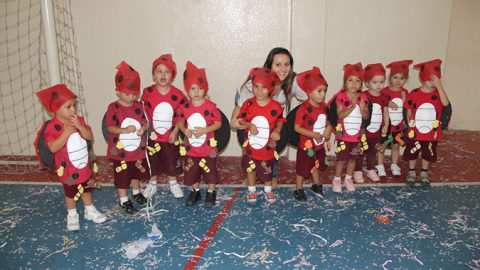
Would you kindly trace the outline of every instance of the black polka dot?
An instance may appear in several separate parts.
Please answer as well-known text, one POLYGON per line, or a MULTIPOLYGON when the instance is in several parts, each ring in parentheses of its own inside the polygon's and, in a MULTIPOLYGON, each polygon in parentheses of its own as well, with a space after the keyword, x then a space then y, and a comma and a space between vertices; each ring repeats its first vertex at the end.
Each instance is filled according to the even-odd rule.
POLYGON ((272 149, 268 144, 266 148, 268 150, 272 149))
POLYGON ((434 95, 430 98, 433 100, 437 100, 438 97, 435 95, 434 95))
POLYGON ((119 108, 119 104, 117 103, 114 104, 114 105, 117 110, 119 108))
POLYGON ((310 126, 312 126, 314 124, 312 120, 308 120, 307 124, 310 126))
POLYGON ((189 109, 187 108, 189 108, 189 103, 185 103, 185 108, 189 109))
POLYGON ((152 87, 148 87, 147 90, 150 94, 153 90, 152 87))
POLYGON ((174 119, 175 118, 177 117, 177 113, 175 112, 173 115, 174 119))
POLYGON ((119 140, 119 138, 118 137, 114 137, 113 140, 114 143, 116 144, 119 140))
POLYGON ((68 165, 67 164, 64 160, 62 163, 61 161, 61 166, 65 167, 64 168, 68 165))
POLYGON ((418 89, 414 89, 413 92, 417 93, 418 91, 418 89))
POLYGON ((186 148, 187 151, 190 151, 191 149, 191 145, 187 145, 186 148))
POLYGON ((436 66, 435 68, 434 66, 434 71, 439 72, 440 72, 440 67, 436 66))
POLYGON ((313 111, 313 108, 309 106, 307 108, 307 112, 310 113, 314 112, 313 111))
POLYGON ((306 115, 302 115, 304 116, 302 118, 304 122, 306 119, 306 115))
POLYGON ((277 84, 273 81, 271 83, 272 88, 273 87, 277 84))
POLYGON ((253 104, 251 100, 249 101, 248 101, 247 105, 250 106, 253 104))
POLYGON ((59 131, 63 128, 58 124, 55 124, 54 126, 55 130, 59 131))
POLYGON ((140 108, 136 108, 135 110, 135 114, 140 115, 141 113, 141 109, 140 108))
POLYGON ((247 114, 245 112, 241 114, 241 116, 242 118, 246 117, 247 114))
POLYGON ((133 89, 134 87, 134 83, 132 82, 130 82, 127 87, 129 89, 133 89))
POLYGON ((360 67, 356 66, 354 66, 354 68, 358 73, 360 71, 360 67))
POLYGON ((180 113, 180 117, 183 118, 186 116, 182 113, 181 115, 180 113))
POLYGON ((369 67, 366 67, 366 71, 367 71, 371 70, 371 66, 367 66, 369 67))
POLYGON ((78 180, 79 174, 78 173, 73 173, 72 178, 76 180, 77 178, 78 180))
POLYGON ((277 110, 272 110, 271 112, 271 116, 276 116, 278 114, 277 110))
POLYGON ((345 101, 342 99, 340 99, 340 102, 343 103, 345 101))
POLYGON ((252 152, 251 149, 248 149, 247 152, 248 155, 251 155, 252 152))
POLYGON ((413 101, 412 100, 408 100, 407 104, 408 102, 408 105, 412 106, 413 105, 413 101))
POLYGON ((211 113, 207 110, 205 110, 204 113, 205 116, 207 116, 211 113))
POLYGON ((59 94, 57 93, 59 92, 53 91, 51 95, 51 98, 54 99, 58 98, 59 94))
POLYGON ((175 101, 179 98, 175 95, 172 95, 171 98, 174 102, 175 101))
POLYGON ((120 123, 117 119, 116 121, 116 124, 117 126, 121 124, 120 123))
POLYGON ((305 77, 306 80, 309 80, 311 76, 309 75, 311 74, 306 74, 305 77))
POLYGON ((415 109, 417 108, 417 104, 415 102, 413 105, 414 110, 415 109))
POLYGON ((185 103, 185 99, 182 99, 180 102, 180 104, 184 104, 185 103))
POLYGON ((203 84, 204 81, 203 78, 199 77, 197 79, 200 84, 203 84))
POLYGON ((215 114, 211 113, 211 117, 214 117, 214 115, 215 114))
POLYGON ((117 82, 122 82, 123 80, 123 76, 121 75, 117 77, 117 82))
POLYGON ((349 101, 345 101, 344 105, 345 103, 345 107, 346 105, 347 107, 351 104, 350 103, 349 101))
POLYGON ((148 102, 146 103, 149 108, 151 108, 151 104, 152 103, 148 102))
POLYGON ((117 120, 117 116, 114 114, 112 117, 113 121, 116 121, 117 120))
POLYGON ((125 156, 125 154, 126 153, 123 152, 119 153, 119 156, 122 158, 126 157, 125 156))
POLYGON ((401 68, 405 70, 406 68, 407 70, 407 65, 403 64, 402 63, 401 68))

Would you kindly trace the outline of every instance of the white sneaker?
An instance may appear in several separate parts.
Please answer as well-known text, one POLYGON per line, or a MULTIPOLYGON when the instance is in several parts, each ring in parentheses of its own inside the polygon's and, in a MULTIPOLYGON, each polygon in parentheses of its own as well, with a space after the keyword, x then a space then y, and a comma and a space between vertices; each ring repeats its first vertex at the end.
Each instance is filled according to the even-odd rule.
POLYGON ((153 195, 155 195, 157 191, 157 184, 155 183, 149 182, 145 188, 142 193, 143 193, 144 197, 149 198, 153 197, 153 195))
POLYGON ((170 190, 174 197, 175 198, 183 198, 184 196, 184 194, 179 184, 177 183, 176 183, 168 185, 170 186, 170 190))
POLYGON ((354 173, 353 177, 355 182, 359 184, 364 183, 365 181, 363 175, 363 171, 354 171, 354 173))
POLYGON ((394 176, 401 176, 401 168, 396 164, 391 164, 391 168, 390 166, 391 171, 394 176))
POLYGON ((97 224, 105 222, 107 219, 107 217, 96 209, 92 210, 85 210, 84 217, 86 220, 90 220, 97 224))
POLYGON ((74 215, 68 215, 67 213, 67 230, 70 231, 76 231, 80 229, 79 222, 79 215, 78 213, 74 215))
POLYGON ((384 165, 378 165, 374 167, 376 168, 378 172, 378 175, 379 177, 383 177, 387 176, 384 165))

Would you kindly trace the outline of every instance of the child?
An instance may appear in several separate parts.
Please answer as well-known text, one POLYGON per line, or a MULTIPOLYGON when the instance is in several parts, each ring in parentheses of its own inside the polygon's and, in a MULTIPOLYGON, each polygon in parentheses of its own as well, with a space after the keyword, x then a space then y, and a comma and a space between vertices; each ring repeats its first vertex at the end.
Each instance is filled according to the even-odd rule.
POLYGON ((149 170, 145 155, 146 141, 143 135, 148 125, 145 116, 142 104, 137 100, 140 93, 140 78, 138 72, 131 67, 126 62, 122 61, 117 67, 118 70, 115 77, 116 93, 119 99, 109 105, 105 116, 107 129, 109 133, 107 154, 108 158, 113 160, 114 185, 118 194, 120 207, 128 214, 134 214, 138 212, 128 197, 128 188, 132 186, 133 199, 140 205, 144 205, 147 200, 140 191, 140 180, 149 180, 149 170))
POLYGON ((216 193, 215 186, 219 181, 219 176, 216 165, 216 156, 217 154, 216 141, 214 137, 214 132, 221 127, 221 115, 216 106, 216 104, 205 98, 208 90, 208 81, 205 73, 205 69, 199 69, 192 63, 188 60, 184 76, 184 85, 190 100, 184 103, 179 110, 179 117, 177 125, 187 138, 186 143, 186 149, 187 153, 184 170, 184 183, 188 186, 192 186, 192 190, 189 195, 185 203, 188 206, 194 205, 201 199, 200 188, 200 177, 203 175, 204 182, 208 184, 208 189, 205 200, 205 207, 213 207, 216 202, 216 193), (186 120, 187 126, 185 124, 186 120))
POLYGON ((280 134, 283 124, 287 121, 283 117, 283 110, 281 106, 278 102, 273 100, 270 96, 276 85, 280 83, 280 79, 275 72, 265 68, 253 68, 249 74, 252 81, 254 97, 244 102, 240 110, 238 117, 240 125, 246 126, 248 131, 248 140, 244 143, 245 149, 242 160, 242 167, 247 173, 248 192, 247 203, 253 204, 257 202, 256 188, 255 184, 257 179, 264 183, 265 196, 266 202, 275 202, 275 197, 272 193, 272 170, 274 162, 274 156, 275 144, 280 138, 280 134))
MULTIPOLYGON (((379 181, 381 176, 386 176, 383 163, 384 161, 384 152, 386 147, 381 140, 381 137, 386 138, 389 122, 388 107, 388 98, 382 91, 384 87, 385 77, 385 69, 381 63, 367 65, 364 69, 364 81, 368 89, 364 92, 371 106, 371 113, 370 122, 365 131, 366 141, 368 146, 364 153, 367 163, 367 171, 366 176, 373 181, 379 181)), ((364 182, 362 169, 363 157, 357 160, 354 175, 354 181, 357 183, 362 183, 364 182)))
POLYGON ((414 61, 410 60, 395 61, 387 65, 387 68, 390 68, 389 81, 389 86, 383 89, 382 93, 386 94, 389 98, 389 106, 388 111, 389 111, 391 135, 393 139, 391 143, 391 171, 394 176, 401 176, 401 170, 398 164, 400 152, 400 147, 406 143, 403 141, 404 136, 403 132, 405 123, 404 124, 403 107, 408 91, 403 86, 408 79, 409 71, 409 65, 414 61))
POLYGON ((442 131, 440 127, 440 121, 443 107, 449 105, 449 100, 440 80, 441 76, 441 60, 437 59, 426 62, 417 64, 413 68, 420 69, 419 76, 422 86, 411 91, 408 95, 406 101, 407 117, 409 120, 407 134, 407 139, 406 148, 403 155, 404 160, 408 160, 409 171, 406 177, 407 184, 414 184, 416 180, 416 172, 415 170, 417 158, 420 152, 422 157, 421 168, 419 179, 422 184, 429 184, 428 170, 430 163, 436 162, 437 158, 436 148, 438 141, 442 139, 442 131))
POLYGON ((45 143, 47 148, 53 153, 58 175, 64 187, 66 207, 68 212, 67 217, 67 230, 72 231, 80 230, 79 221, 79 216, 76 210, 76 200, 73 198, 80 196, 85 206, 84 219, 91 220, 96 223, 101 223, 105 222, 107 218, 94 207, 91 192, 91 187, 87 184, 91 176, 91 170, 89 166, 89 157, 86 140, 93 140, 93 135, 90 127, 86 125, 83 117, 76 115, 76 107, 77 97, 63 84, 58 84, 48 88, 44 89, 36 93, 46 111, 56 114, 45 128, 45 143))
POLYGON ((342 193, 341 176, 346 162, 347 164, 345 179, 345 185, 348 191, 355 192, 355 187, 352 178, 357 160, 362 158, 362 143, 359 141, 365 141, 365 136, 361 133, 362 121, 368 118, 367 98, 361 92, 363 76, 362 71, 362 64, 359 62, 353 65, 349 64, 344 65, 344 85, 343 90, 337 94, 336 100, 338 123, 336 128, 338 132, 337 148, 336 150, 337 160, 334 177, 332 183, 334 192, 338 193, 342 193))
POLYGON ((184 194, 177 181, 177 176, 183 173, 183 171, 180 159, 179 147, 176 143, 178 136, 178 128, 176 124, 179 106, 186 101, 185 95, 178 89, 172 85, 174 79, 176 74, 176 65, 170 54, 165 54, 156 59, 153 63, 152 68, 152 77, 155 84, 144 89, 141 99, 144 103, 147 116, 152 125, 152 130, 151 135, 148 141, 148 152, 152 173, 152 177, 144 192, 147 197, 151 196, 156 193, 157 185, 157 177, 165 173, 168 177, 170 190, 175 198, 183 198, 184 194))
POLYGON ((294 129, 300 136, 297 152, 296 165, 296 188, 294 192, 294 196, 297 201, 307 201, 306 195, 303 189, 303 182, 304 178, 313 178, 312 191, 318 195, 323 196, 323 188, 320 182, 320 172, 326 169, 325 161, 326 155, 324 147, 324 143, 329 141, 332 129, 331 125, 327 118, 328 113, 325 99, 328 85, 318 67, 313 67, 313 69, 301 73, 297 75, 297 81, 299 86, 308 95, 308 100, 302 103, 296 112, 294 129))

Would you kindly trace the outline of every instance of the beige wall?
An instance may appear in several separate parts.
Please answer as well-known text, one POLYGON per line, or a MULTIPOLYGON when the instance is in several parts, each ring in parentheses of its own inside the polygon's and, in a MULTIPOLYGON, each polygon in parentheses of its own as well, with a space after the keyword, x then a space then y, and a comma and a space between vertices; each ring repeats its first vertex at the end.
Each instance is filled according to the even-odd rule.
MULTIPOLYGON (((179 72, 183 72, 186 60, 191 60, 200 67, 206 67, 210 86, 210 96, 228 117, 233 107, 234 90, 242 83, 251 67, 262 65, 268 52, 272 47, 281 46, 290 49, 295 59, 295 71, 301 71, 316 65, 323 71, 330 85, 328 98, 341 87, 342 69, 343 64, 361 61, 365 64, 375 62, 387 63, 394 60, 413 59, 417 62, 437 58, 444 60, 446 73, 447 91, 456 109, 452 127, 480 129, 480 122, 473 126, 468 126, 459 120, 469 113, 456 102, 468 104, 468 99, 463 97, 469 91, 465 83, 455 71, 468 55, 464 50, 478 50, 477 46, 465 44, 475 31, 478 45, 478 34, 473 27, 464 27, 468 24, 478 25, 478 18, 474 23, 473 6, 478 7, 479 1, 454 1, 452 10, 452 0, 414 0, 394 1, 379 0, 361 1, 347 0, 237 1, 142 1, 110 0, 98 1, 71 1, 81 68, 91 125, 94 129, 96 138, 101 138, 100 122, 108 103, 115 99, 114 84, 115 65, 124 59, 140 72, 143 86, 151 84, 151 62, 162 53, 173 53, 179 72), (449 47, 455 49, 456 53, 448 51, 449 47), (464 12, 473 14, 464 18, 464 12)), ((239 155, 240 149, 232 132, 232 139, 225 155, 239 155)), ((103 140, 97 139, 96 153, 102 155, 107 151, 103 140)), ((418 85, 417 73, 413 72, 406 88, 412 88, 418 85)), ((180 88, 184 85, 178 77, 173 84, 180 88)), ((470 68, 479 70, 472 60, 470 68)))

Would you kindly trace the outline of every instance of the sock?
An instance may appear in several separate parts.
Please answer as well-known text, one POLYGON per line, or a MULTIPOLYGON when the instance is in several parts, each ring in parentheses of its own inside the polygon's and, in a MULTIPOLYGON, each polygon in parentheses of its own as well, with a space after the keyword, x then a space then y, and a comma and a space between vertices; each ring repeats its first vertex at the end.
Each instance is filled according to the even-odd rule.
POLYGON ((70 216, 74 216, 78 214, 76 210, 76 208, 72 208, 74 209, 67 209, 68 215, 70 216))
POLYGON ((132 189, 132 194, 135 195, 140 193, 140 189, 132 189))
POLYGON ((200 191, 200 188, 192 188, 192 190, 197 192, 200 191))
POLYGON ((157 180, 150 180, 149 183, 151 184, 155 184, 156 185, 157 184, 157 180))
POLYGON ((352 176, 350 175, 345 175, 345 180, 351 180, 352 178, 352 176))
POLYGON ((128 201, 128 197, 120 197, 120 204, 122 205, 126 202, 128 201))
POLYGON ((336 176, 334 176, 333 180, 336 181, 336 180, 340 181, 342 179, 340 177, 336 176))
POLYGON ((173 185, 177 184, 177 180, 176 179, 174 180, 169 180, 169 184, 172 185, 173 185))
POLYGON ((85 205, 85 209, 88 211, 95 211, 96 209, 94 205, 93 204, 91 205, 85 205))
POLYGON ((248 189, 249 193, 255 193, 256 191, 256 186, 248 186, 248 189))
POLYGON ((209 193, 213 193, 214 190, 212 189, 208 189, 207 192, 209 193))
POLYGON ((265 193, 271 193, 272 191, 272 187, 270 186, 264 186, 264 189, 265 193))

